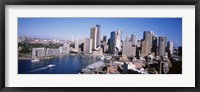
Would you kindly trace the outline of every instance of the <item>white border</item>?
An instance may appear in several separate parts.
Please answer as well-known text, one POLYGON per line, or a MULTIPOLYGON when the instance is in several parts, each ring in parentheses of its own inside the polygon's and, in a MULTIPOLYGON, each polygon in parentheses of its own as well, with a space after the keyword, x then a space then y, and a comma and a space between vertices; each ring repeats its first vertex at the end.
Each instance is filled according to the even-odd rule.
POLYGON ((160 6, 146 5, 147 6, 141 5, 119 5, 97 6, 69 5, 57 6, 43 5, 45 6, 40 5, 36 6, 26 5, 6 5, 5 17, 6 25, 5 27, 6 31, 6 45, 5 43, 6 51, 6 56, 5 67, 6 65, 5 86, 8 87, 76 87, 121 87, 195 87, 195 5, 165 5, 160 6), (17 47, 17 31, 17 17, 183 17, 183 28, 182 32, 183 42, 183 74, 161 75, 100 75, 86 75, 60 74, 56 75, 52 74, 20 75, 17 74, 17 47))

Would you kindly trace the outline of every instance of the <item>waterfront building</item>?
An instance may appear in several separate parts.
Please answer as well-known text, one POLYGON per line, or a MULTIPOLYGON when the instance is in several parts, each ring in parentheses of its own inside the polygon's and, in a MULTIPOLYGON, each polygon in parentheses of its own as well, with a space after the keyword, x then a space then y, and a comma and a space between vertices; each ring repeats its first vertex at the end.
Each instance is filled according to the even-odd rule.
POLYGON ((153 32, 151 31, 144 31, 143 36, 143 41, 147 41, 149 43, 148 46, 149 44, 148 48, 149 46, 148 50, 150 51, 147 51, 151 53, 152 43, 153 32))
POLYGON ((174 47, 174 42, 170 41, 168 41, 167 44, 167 50, 169 55, 173 55, 174 47))
POLYGON ((63 48, 63 52, 62 50, 63 54, 65 54, 69 53, 70 48, 70 44, 66 43, 64 43, 63 48))
POLYGON ((112 32, 111 33, 110 38, 110 42, 108 43, 110 43, 109 47, 111 55, 112 54, 118 55, 119 52, 121 52, 122 48, 121 49, 122 44, 121 43, 122 31, 114 31, 112 32))
POLYGON ((32 58, 36 58, 36 48, 32 48, 32 58))
POLYGON ((57 49, 47 48, 46 51, 46 56, 57 56, 61 54, 60 51, 60 49, 55 48, 57 49))
POLYGON ((36 55, 37 57, 41 57, 45 56, 45 48, 36 48, 36 55))
POLYGON ((45 48, 32 48, 32 58, 43 57, 45 56, 45 48))
POLYGON ((59 48, 61 55, 63 52, 63 47, 61 45, 59 48))
POLYGON ((141 53, 146 56, 149 54, 150 54, 150 49, 149 51, 150 47, 149 49, 150 44, 149 46, 149 41, 142 41, 141 53))
POLYGON ((62 53, 64 54, 68 54, 69 53, 69 49, 71 48, 67 47, 62 47, 62 53))
POLYGON ((69 48, 70 50, 69 45, 70 44, 65 43, 64 45, 59 47, 61 55, 62 54, 68 54, 69 52, 69 48))
POLYGON ((84 44, 83 48, 84 46, 83 52, 86 53, 92 53, 92 44, 93 46, 92 42, 93 42, 91 38, 85 38, 84 40, 84 44))
POLYGON ((159 41, 158 50, 158 55, 160 56, 164 56, 166 51, 166 45, 167 37, 159 37, 159 41))
POLYGON ((33 48, 32 51, 32 58, 38 58, 48 56, 58 56, 59 55, 64 51, 66 50, 62 48, 64 47, 60 47, 55 49, 46 48, 48 49, 42 48, 33 48))
POLYGON ((96 49, 97 45, 97 27, 93 27, 92 29, 91 27, 90 33, 90 37, 92 40, 92 49, 96 49))

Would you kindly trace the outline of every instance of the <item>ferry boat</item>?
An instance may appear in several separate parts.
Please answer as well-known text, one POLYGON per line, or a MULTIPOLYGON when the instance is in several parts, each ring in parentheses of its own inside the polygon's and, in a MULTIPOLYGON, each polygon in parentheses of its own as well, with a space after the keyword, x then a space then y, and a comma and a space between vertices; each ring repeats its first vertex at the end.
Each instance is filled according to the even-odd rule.
POLYGON ((52 64, 47 65, 48 68, 54 67, 56 65, 52 64))
POLYGON ((36 62, 41 61, 37 58, 36 58, 32 60, 30 61, 32 62, 36 62))

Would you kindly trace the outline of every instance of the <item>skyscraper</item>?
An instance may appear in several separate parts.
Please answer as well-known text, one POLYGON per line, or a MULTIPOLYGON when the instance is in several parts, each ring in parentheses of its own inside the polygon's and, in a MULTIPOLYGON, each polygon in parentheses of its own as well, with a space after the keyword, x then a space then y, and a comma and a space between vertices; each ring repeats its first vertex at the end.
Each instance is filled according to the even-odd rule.
POLYGON ((96 26, 97 30, 97 41, 95 42, 97 42, 96 46, 97 46, 101 44, 101 29, 100 25, 97 24, 96 26))
POLYGON ((171 54, 172 56, 174 48, 174 43, 172 41, 168 41, 167 44, 167 49, 169 56, 171 54))
POLYGON ((107 42, 107 36, 104 35, 103 38, 103 42, 107 42))
POLYGON ((137 40, 136 53, 137 58, 140 54, 141 52, 141 40, 137 40))
POLYGON ((151 53, 152 43, 153 32, 149 31, 144 31, 143 35, 143 39, 144 41, 148 41, 149 45, 148 47, 150 48, 148 50, 150 51, 147 51, 151 53))
POLYGON ((139 47, 140 49, 141 45, 141 40, 137 40, 137 47, 139 47))
POLYGON ((92 40, 92 49, 96 49, 97 45, 97 27, 92 27, 90 31, 90 37, 92 40))
POLYGON ((158 39, 157 35, 153 34, 152 43, 152 47, 151 51, 156 55, 157 55, 157 39, 158 39))
POLYGON ((92 53, 92 42, 93 42, 91 38, 85 38, 84 41, 84 47, 83 52, 86 53, 92 53))
POLYGON ((77 38, 75 41, 75 49, 74 49, 77 53, 79 49, 79 43, 77 38))
POLYGON ((165 54, 166 49, 166 45, 167 37, 159 37, 159 41, 158 50, 158 55, 160 56, 164 56, 165 54))
POLYGON ((130 41, 124 41, 123 46, 122 55, 127 55, 125 56, 131 57, 135 56, 136 52, 136 48, 133 44, 132 46, 132 42, 130 41))
POLYGON ((108 50, 108 44, 106 42, 102 42, 102 44, 103 52, 107 52, 108 50))
POLYGON ((122 42, 121 44, 122 35, 122 31, 118 30, 120 31, 116 31, 116 42, 115 40, 116 44, 115 43, 116 47, 116 51, 117 49, 120 53, 122 49, 122 42))
POLYGON ((147 55, 150 53, 149 47, 150 45, 149 46, 149 41, 142 41, 141 53, 146 56, 147 55))
POLYGON ((132 45, 136 45, 136 36, 133 34, 131 34, 131 37, 132 45))
POLYGON ((111 32, 110 36, 109 45, 109 49, 111 54, 114 54, 115 52, 115 31, 114 31, 112 32, 111 32))
POLYGON ((132 54, 130 55, 135 56, 136 54, 136 47, 137 45, 136 40, 136 36, 133 34, 131 34, 131 43, 132 41, 131 52, 132 54))
POLYGON ((110 52, 112 54, 117 54, 122 51, 120 50, 122 49, 121 46, 121 41, 122 31, 113 31, 112 33, 111 31, 110 40, 109 44, 110 42, 109 46, 110 52))

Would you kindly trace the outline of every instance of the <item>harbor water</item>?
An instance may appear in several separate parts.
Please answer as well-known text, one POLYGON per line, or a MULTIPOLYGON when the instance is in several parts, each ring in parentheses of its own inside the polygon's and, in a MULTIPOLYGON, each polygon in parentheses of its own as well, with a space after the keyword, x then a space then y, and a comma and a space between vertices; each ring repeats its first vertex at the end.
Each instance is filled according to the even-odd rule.
POLYGON ((31 60, 18 60, 18 74, 77 74, 81 72, 82 67, 86 66, 93 63, 97 61, 96 58, 90 56, 86 56, 72 55, 66 55, 58 57, 51 59, 47 59, 41 60, 37 62, 31 62, 31 60), (51 64, 56 66, 50 67, 49 67, 47 66, 51 64))

